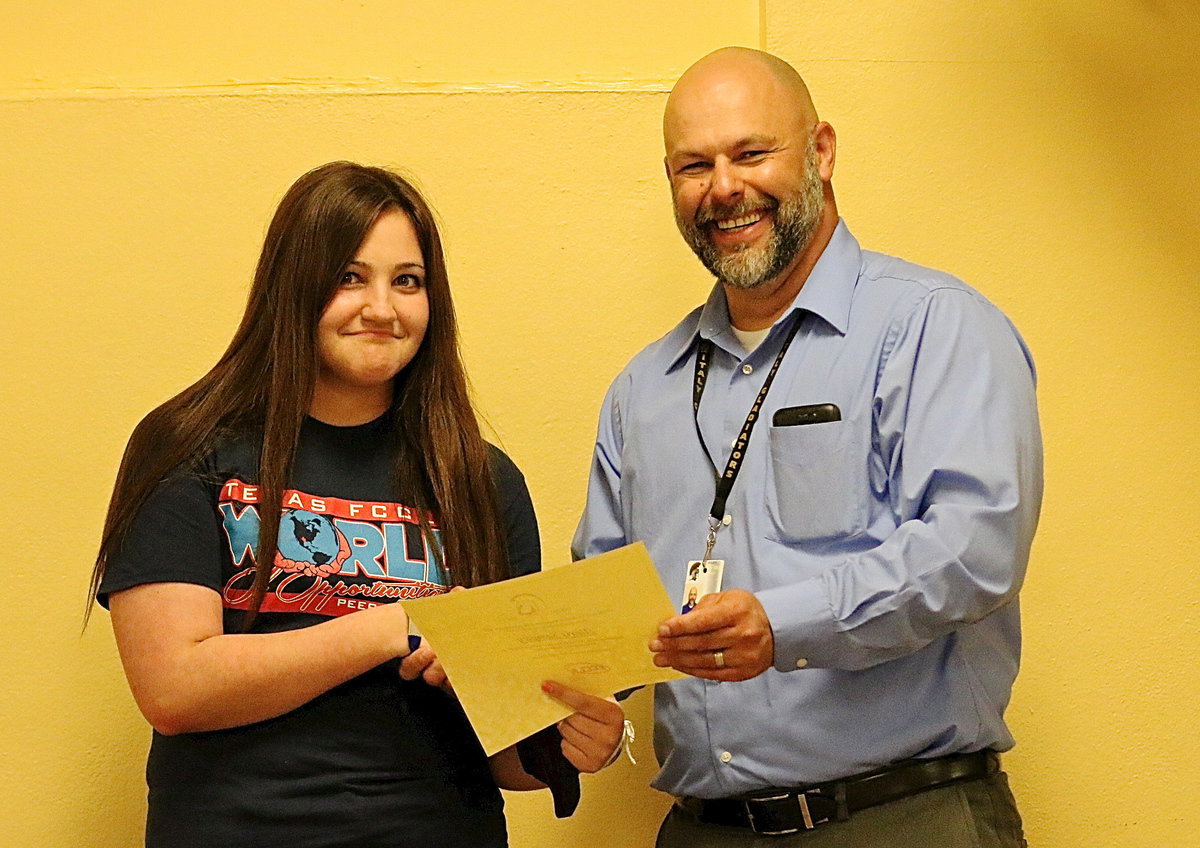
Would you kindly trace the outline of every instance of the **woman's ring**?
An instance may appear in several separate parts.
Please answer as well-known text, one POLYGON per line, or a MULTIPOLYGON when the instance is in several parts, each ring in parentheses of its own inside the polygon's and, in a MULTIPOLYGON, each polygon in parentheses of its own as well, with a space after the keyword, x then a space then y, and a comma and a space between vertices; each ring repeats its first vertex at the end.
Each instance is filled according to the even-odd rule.
POLYGON ((725 661, 723 651, 717 650, 713 651, 714 662, 717 669, 723 669, 725 666, 725 661))

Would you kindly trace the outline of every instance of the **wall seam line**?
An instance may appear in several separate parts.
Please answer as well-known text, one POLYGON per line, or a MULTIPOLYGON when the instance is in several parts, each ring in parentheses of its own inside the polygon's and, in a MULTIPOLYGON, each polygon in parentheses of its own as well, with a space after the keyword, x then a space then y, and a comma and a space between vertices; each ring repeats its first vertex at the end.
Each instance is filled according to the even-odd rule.
POLYGON ((166 98, 311 96, 375 96, 420 95, 435 96, 490 95, 499 96, 522 95, 667 94, 673 81, 664 80, 632 80, 626 83, 592 82, 566 83, 534 82, 477 83, 413 82, 388 83, 371 81, 363 82, 253 81, 173 86, 86 86, 56 88, 14 88, 0 92, 0 101, 89 100, 148 100, 166 98))

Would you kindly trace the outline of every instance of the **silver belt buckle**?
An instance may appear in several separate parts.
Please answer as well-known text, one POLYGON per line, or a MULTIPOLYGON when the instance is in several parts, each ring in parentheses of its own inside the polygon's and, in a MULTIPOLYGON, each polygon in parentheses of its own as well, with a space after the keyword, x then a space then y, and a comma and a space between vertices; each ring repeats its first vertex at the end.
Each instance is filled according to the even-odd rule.
POLYGON ((747 816, 752 831, 764 835, 788 835, 800 832, 801 828, 796 827, 780 830, 768 830, 760 828, 755 819, 753 804, 757 802, 768 802, 779 801, 794 797, 798 804, 805 830, 813 830, 817 825, 829 821, 828 817, 814 820, 805 792, 794 793, 786 793, 778 795, 752 799, 744 802, 747 816))

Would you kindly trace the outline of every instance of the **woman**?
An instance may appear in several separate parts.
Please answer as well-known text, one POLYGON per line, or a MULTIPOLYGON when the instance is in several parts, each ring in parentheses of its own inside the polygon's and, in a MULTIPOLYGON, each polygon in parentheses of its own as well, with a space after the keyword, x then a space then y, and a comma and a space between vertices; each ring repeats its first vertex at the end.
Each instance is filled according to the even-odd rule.
MULTIPOLYGON (((519 471, 503 453, 483 441, 469 401, 441 245, 431 210, 413 187, 393 173, 350 163, 331 163, 302 176, 285 195, 269 228, 244 316, 227 351, 207 375, 145 417, 131 438, 117 478, 93 577, 92 594, 110 609, 117 645, 136 702, 155 730, 148 763, 147 846, 486 846, 507 844, 499 787, 537 789, 513 748, 486 759, 427 644, 409 654, 406 615, 395 601, 490 582, 539 569, 538 535, 529 496, 519 471)), ((579 711, 561 723, 561 755, 579 770, 597 771, 616 749, 623 718, 618 705, 551 684, 547 689, 579 711)))

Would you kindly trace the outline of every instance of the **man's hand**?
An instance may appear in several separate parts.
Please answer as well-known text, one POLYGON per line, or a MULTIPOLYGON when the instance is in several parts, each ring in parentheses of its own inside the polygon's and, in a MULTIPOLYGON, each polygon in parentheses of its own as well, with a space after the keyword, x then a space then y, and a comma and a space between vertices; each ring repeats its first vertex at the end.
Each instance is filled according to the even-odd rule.
POLYGON ((557 723, 562 737, 562 753, 580 772, 591 773, 597 772, 609 762, 622 738, 624 727, 624 711, 615 699, 592 696, 555 682, 548 681, 541 686, 545 692, 575 710, 573 714, 557 723))
POLYGON ((753 678, 771 666, 773 661, 774 642, 769 620, 761 604, 752 593, 736 589, 704 596, 690 612, 670 618, 660 624, 658 637, 649 642, 656 666, 674 668, 689 675, 717 681, 739 681, 753 678))

